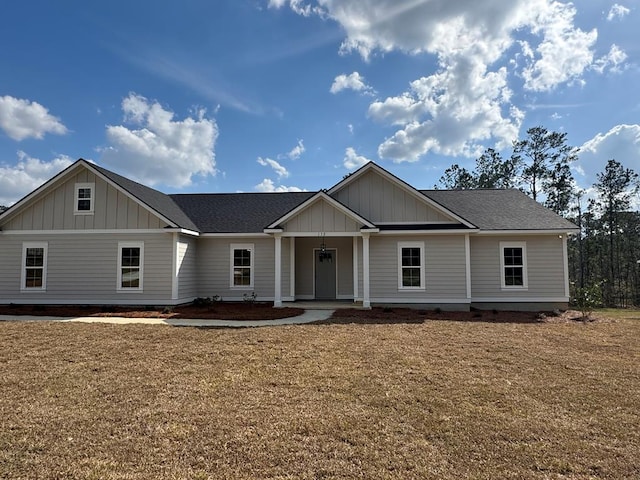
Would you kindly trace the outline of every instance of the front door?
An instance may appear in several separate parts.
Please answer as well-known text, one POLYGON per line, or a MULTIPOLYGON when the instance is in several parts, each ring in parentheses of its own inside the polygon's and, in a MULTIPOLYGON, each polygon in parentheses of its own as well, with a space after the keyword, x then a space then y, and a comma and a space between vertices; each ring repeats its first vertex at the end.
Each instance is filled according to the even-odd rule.
POLYGON ((315 299, 322 300, 336 300, 336 273, 337 253, 335 249, 327 249, 323 252, 320 250, 314 250, 314 269, 315 299))

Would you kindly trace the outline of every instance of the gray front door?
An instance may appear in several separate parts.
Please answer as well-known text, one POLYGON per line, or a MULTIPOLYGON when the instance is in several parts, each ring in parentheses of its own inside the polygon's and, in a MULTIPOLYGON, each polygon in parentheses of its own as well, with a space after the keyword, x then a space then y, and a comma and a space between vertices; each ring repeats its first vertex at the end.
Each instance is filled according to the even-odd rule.
POLYGON ((315 299, 328 300, 336 300, 336 269, 337 257, 335 249, 326 249, 324 254, 319 250, 314 250, 315 292, 315 299))

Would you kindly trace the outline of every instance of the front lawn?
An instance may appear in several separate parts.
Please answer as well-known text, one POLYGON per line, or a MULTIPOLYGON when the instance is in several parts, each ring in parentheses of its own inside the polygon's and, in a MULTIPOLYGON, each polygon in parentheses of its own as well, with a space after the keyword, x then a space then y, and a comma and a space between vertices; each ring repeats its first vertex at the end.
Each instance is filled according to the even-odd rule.
POLYGON ((181 328, 163 326, 0 322, 0 478, 63 478, 68 479, 231 478, 375 478, 610 479, 640 478, 640 321, 625 317, 607 322, 514 323, 434 321, 375 324, 327 324, 234 330, 181 328))

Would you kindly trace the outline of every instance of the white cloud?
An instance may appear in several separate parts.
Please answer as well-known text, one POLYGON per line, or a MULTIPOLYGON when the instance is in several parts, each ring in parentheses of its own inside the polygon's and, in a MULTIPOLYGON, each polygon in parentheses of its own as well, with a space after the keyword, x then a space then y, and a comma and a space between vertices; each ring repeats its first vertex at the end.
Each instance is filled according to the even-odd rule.
POLYGON ((301 138, 297 143, 295 147, 294 147, 287 153, 287 157, 292 160, 295 160, 299 158, 306 150, 304 146, 303 141, 301 138))
POLYGON ((343 162, 344 167, 350 170, 358 168, 371 161, 369 159, 363 156, 357 154, 354 148, 348 147, 345 151, 345 156, 343 162))
POLYGON ((314 13, 318 14, 322 14, 322 9, 318 7, 314 7, 310 5, 305 5, 303 0, 269 0, 268 7, 277 9, 287 5, 296 13, 303 16, 307 17, 314 13))
POLYGON ((218 128, 214 120, 206 118, 204 110, 195 111, 195 118, 190 117, 175 122, 173 113, 163 108, 159 103, 149 101, 145 97, 132 93, 122 101, 125 123, 129 123, 140 128, 132 129, 121 126, 107 126, 107 136, 111 145, 103 151, 103 163, 117 167, 121 171, 147 185, 163 184, 175 187, 184 187, 190 184, 194 175, 216 175, 214 145, 218 135, 218 128))
POLYGON ((330 88, 330 92, 334 94, 346 89, 350 89, 356 91, 369 95, 374 95, 375 91, 371 86, 367 85, 363 77, 358 72, 354 72, 348 75, 344 74, 336 76, 330 88))
POLYGON ((640 165, 638 161, 640 157, 640 124, 630 125, 623 124, 615 126, 605 133, 599 133, 580 147, 579 158, 575 171, 584 173, 578 183, 585 187, 596 181, 596 174, 603 171, 609 159, 615 159, 627 168, 631 168, 640 174, 640 165))
POLYGON ((272 179, 265 178, 263 181, 254 187, 257 191, 262 192, 301 192, 305 190, 293 186, 275 185, 272 179))
POLYGON ((630 9, 622 5, 618 4, 614 4, 609 11, 606 17, 609 22, 615 19, 621 19, 630 13, 630 9))
POLYGON ((45 134, 49 133, 61 135, 67 133, 67 129, 61 122, 59 118, 52 116, 46 108, 38 103, 23 99, 18 99, 7 95, 0 97, 0 128, 12 139, 19 141, 30 138, 42 139, 45 134))
POLYGON ((28 156, 24 151, 18 151, 18 161, 15 165, 9 166, 4 166, 0 165, 0 204, 8 206, 14 203, 47 181, 58 173, 72 164, 71 158, 65 155, 60 155, 50 161, 44 161, 28 156))
MULTIPOLYGON (((412 82, 408 90, 372 103, 369 108, 369 116, 378 121, 401 127, 379 146, 378 155, 398 161, 415 161, 430 151, 448 155, 474 155, 488 143, 500 149, 518 136, 524 113, 511 102, 512 92, 508 82, 521 81, 525 89, 532 91, 549 91, 562 84, 581 81, 585 72, 604 70, 604 66, 616 68, 621 59, 620 50, 615 50, 599 62, 605 65, 596 70, 594 55, 597 30, 581 30, 575 23, 576 11, 574 4, 551 0, 360 0, 317 0, 306 5, 318 5, 321 17, 335 20, 346 31, 340 53, 358 52, 366 62, 377 54, 398 51, 411 55, 433 55, 437 61, 437 69, 412 82)), ((292 6, 284 0, 272 0, 279 7, 292 6)))
POLYGON ((622 69, 621 67, 627 58, 627 54, 621 49, 617 45, 613 44, 608 54, 604 56, 597 59, 594 64, 592 68, 599 73, 603 73, 605 69, 609 68, 612 72, 618 72, 622 69))
POLYGON ((289 176, 289 173, 286 168, 273 159, 267 158, 258 157, 257 161, 260 165, 264 166, 268 166, 272 168, 278 176, 280 178, 285 178, 289 176))

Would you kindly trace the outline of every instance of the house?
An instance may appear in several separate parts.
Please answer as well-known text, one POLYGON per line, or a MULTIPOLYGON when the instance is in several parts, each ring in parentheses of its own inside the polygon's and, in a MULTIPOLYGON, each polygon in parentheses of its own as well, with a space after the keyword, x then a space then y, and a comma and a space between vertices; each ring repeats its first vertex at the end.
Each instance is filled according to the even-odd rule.
POLYGON ((372 162, 365 165, 326 191, 287 193, 165 194, 81 159, 0 214, 0 304, 67 304, 174 305, 189 302, 198 297, 218 295, 225 300, 241 300, 255 291, 258 300, 273 301, 275 307, 294 300, 351 300, 367 307, 378 304, 406 304, 430 308, 455 309, 483 308, 536 310, 566 307, 569 299, 567 236, 577 227, 516 190, 418 190, 372 162))

